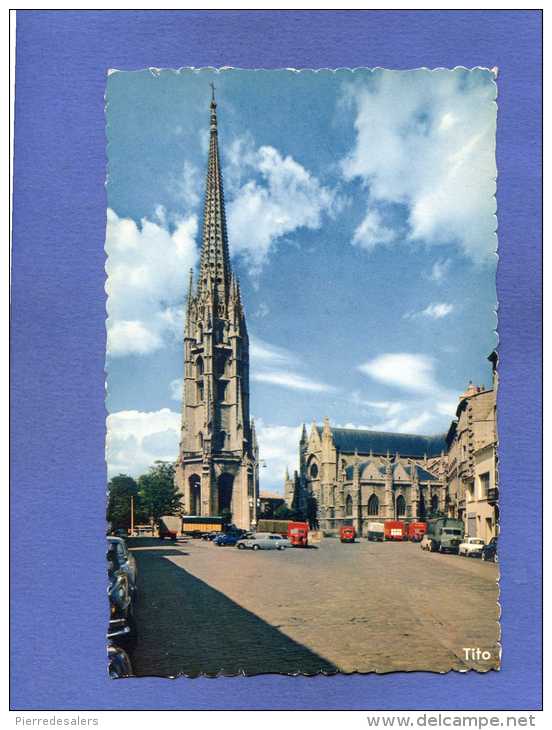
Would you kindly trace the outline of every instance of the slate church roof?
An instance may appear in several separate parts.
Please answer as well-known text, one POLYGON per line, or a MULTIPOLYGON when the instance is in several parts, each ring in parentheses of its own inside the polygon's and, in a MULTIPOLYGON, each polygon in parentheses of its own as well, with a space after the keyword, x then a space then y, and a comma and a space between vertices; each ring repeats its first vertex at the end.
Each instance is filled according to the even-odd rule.
MULTIPOLYGON (((403 457, 422 458, 426 455, 430 457, 440 456, 441 452, 446 450, 445 434, 433 436, 423 436, 411 434, 393 433, 355 429, 331 428, 333 439, 336 449, 342 453, 352 453, 357 452, 365 455, 371 452, 375 455, 398 454, 403 457)), ((323 427, 317 427, 321 436, 323 427)))

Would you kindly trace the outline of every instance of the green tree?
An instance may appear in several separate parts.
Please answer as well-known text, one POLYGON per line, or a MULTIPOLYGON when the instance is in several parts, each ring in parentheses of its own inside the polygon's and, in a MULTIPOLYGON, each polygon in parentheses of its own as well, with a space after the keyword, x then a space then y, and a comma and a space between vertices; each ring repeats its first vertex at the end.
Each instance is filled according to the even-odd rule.
POLYGON ((160 518, 164 515, 179 515, 182 509, 181 500, 181 495, 174 483, 175 466, 170 462, 156 461, 147 474, 141 476, 138 480, 138 488, 141 512, 151 521, 152 525, 158 524, 160 518))
POLYGON ((127 475, 121 474, 112 478, 108 484, 108 492, 107 521, 111 523, 113 529, 129 529, 131 521, 131 497, 135 497, 135 504, 138 491, 138 486, 135 480, 127 475))
POLYGON ((286 504, 284 504, 277 507, 274 511, 274 518, 282 520, 298 520, 300 516, 297 510, 290 509, 286 504))

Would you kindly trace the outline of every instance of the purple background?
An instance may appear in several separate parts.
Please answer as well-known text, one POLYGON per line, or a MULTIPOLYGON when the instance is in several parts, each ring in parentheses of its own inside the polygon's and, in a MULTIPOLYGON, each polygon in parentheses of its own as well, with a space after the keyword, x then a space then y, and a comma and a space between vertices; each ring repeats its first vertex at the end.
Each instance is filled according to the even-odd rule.
POLYGON ((11 437, 11 595, 12 709, 537 709, 541 703, 541 290, 541 14, 537 11, 348 11, 344 12, 208 11, 18 11, 17 20, 16 114, 11 353, 11 437), (502 671, 485 674, 402 674, 300 678, 275 675, 253 678, 108 680, 103 639, 106 617, 104 555, 105 436, 104 381, 105 312, 104 267, 106 141, 104 107, 106 69, 192 66, 281 67, 386 67, 390 68, 499 66, 499 104, 497 154, 499 174, 498 206, 500 259, 498 271, 500 355, 499 426, 502 535, 501 539, 502 671))

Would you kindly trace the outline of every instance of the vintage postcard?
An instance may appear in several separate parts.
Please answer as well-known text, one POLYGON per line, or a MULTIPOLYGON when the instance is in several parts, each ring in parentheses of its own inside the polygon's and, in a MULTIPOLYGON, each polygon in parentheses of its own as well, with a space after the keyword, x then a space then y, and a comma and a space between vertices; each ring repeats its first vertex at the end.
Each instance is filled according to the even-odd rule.
POLYGON ((107 81, 107 395, 109 663, 111 677, 286 674, 489 671, 500 667, 499 582, 499 491, 496 414, 498 380, 496 274, 497 263, 495 146, 497 81, 494 69, 368 69, 330 71, 203 69, 111 71, 107 81))

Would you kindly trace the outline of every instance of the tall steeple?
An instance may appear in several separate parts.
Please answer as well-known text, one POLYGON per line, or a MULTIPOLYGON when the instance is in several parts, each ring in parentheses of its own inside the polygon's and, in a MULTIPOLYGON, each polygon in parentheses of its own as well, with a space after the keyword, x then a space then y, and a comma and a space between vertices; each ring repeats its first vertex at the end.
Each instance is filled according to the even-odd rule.
POLYGON ((183 505, 186 513, 213 517, 231 512, 234 524, 248 529, 255 520, 258 491, 258 447, 249 412, 249 344, 239 285, 231 270, 228 249, 221 167, 219 154, 216 107, 213 88, 210 109, 210 140, 207 169, 199 278, 194 290, 192 272, 190 276, 184 339, 184 379, 180 449, 175 481, 183 495, 183 505), (201 499, 197 495, 197 486, 200 482, 201 499))
POLYGON ((217 117, 217 106, 214 93, 214 84, 211 84, 212 90, 212 96, 210 106, 210 137, 205 195, 200 274, 198 285, 198 293, 213 292, 221 304, 227 305, 230 288, 230 269, 222 177, 218 140, 217 117))

